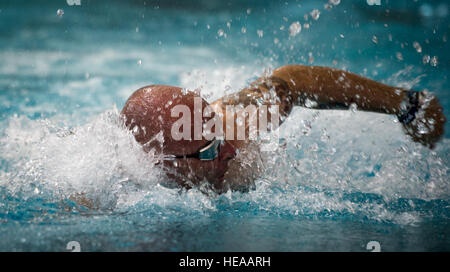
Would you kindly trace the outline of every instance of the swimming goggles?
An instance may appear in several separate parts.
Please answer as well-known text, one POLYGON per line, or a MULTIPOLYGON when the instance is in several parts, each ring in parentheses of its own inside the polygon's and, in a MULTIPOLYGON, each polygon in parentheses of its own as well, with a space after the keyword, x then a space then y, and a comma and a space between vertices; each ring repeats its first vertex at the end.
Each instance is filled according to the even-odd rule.
POLYGON ((202 148, 197 152, 192 154, 180 156, 175 156, 175 158, 196 158, 203 161, 210 161, 215 159, 219 156, 220 146, 224 144, 224 140, 220 139, 213 139, 209 144, 202 148))

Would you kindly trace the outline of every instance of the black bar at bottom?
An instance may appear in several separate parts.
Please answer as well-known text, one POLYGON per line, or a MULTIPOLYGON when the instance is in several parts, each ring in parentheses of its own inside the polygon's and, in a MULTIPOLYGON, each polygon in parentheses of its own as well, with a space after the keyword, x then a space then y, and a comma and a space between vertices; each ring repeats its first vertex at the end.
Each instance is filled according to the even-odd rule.
POLYGON ((278 271, 311 271, 325 269, 333 270, 340 268, 348 270, 384 269, 382 271, 398 266, 403 271, 409 267, 417 267, 424 264, 427 268, 443 263, 450 257, 449 253, 349 253, 306 253, 284 252, 230 252, 202 253, 196 252, 160 253, 104 253, 69 252, 65 253, 0 253, 0 260, 3 264, 12 263, 15 271, 23 265, 28 265, 35 269, 39 268, 54 269, 59 271, 67 269, 77 269, 74 271, 83 271, 95 269, 104 269, 124 267, 128 271, 163 271, 186 272, 219 271, 240 272, 250 271, 255 272, 278 271))

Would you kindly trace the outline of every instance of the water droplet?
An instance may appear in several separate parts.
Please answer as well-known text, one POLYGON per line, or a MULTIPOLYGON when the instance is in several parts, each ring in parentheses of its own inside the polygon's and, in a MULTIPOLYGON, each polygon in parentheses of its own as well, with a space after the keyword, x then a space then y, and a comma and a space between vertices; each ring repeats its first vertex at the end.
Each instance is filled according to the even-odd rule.
POLYGON ((314 58, 312 52, 309 52, 308 54, 309 58, 308 61, 311 65, 314 61, 314 58))
POLYGON ((248 13, 246 14, 251 14, 252 11, 249 7, 246 12, 248 13))
POLYGON ((318 106, 318 103, 315 101, 311 100, 307 98, 305 101, 304 105, 306 106, 304 107, 310 108, 314 108, 318 106))
POLYGON ((142 65, 142 60, 140 58, 137 62, 138 65, 142 65))
POLYGON ((413 45, 413 46, 419 54, 420 53, 422 52, 422 48, 420 44, 418 42, 414 42, 413 45))
POLYGON ((421 135, 429 133, 429 129, 421 122, 418 122, 417 129, 419 130, 417 131, 419 134, 423 134, 421 135))
POLYGON ((58 9, 57 11, 57 15, 58 17, 62 17, 64 14, 64 13, 63 9, 58 9))
POLYGON ((430 65, 434 67, 436 67, 438 64, 438 58, 437 56, 433 56, 430 61, 430 65))
POLYGON ((274 38, 274 44, 278 44, 279 43, 279 39, 278 38, 274 38))
POLYGON ((139 134, 139 128, 140 127, 136 126, 132 129, 133 136, 134 134, 135 136, 139 134))
POLYGON ((339 5, 341 1, 339 0, 329 0, 329 4, 330 3, 336 6, 337 5, 339 5))
POLYGON ((429 55, 425 55, 422 60, 423 60, 423 64, 428 64, 430 61, 431 57, 429 55))
POLYGON ((398 52, 396 54, 396 58, 401 61, 403 60, 403 56, 402 53, 398 52))
POLYGON ((357 111, 358 107, 356 103, 351 103, 349 107, 349 108, 353 114, 354 113, 357 111))
POLYGON ((247 30, 245 27, 242 27, 241 30, 241 32, 245 34, 247 30))
POLYGON ((378 43, 378 39, 375 35, 372 37, 372 41, 377 44, 378 43))
POLYGON ((264 34, 263 30, 257 30, 257 34, 259 38, 262 38, 264 34))
POLYGON ((299 32, 300 34, 301 28, 301 24, 297 21, 293 23, 292 23, 289 28, 289 35, 292 37, 296 36, 299 32))
POLYGON ((320 16, 320 11, 317 9, 315 9, 310 12, 311 17, 315 20, 318 20, 320 16))
POLYGON ((217 33, 218 33, 219 37, 222 37, 224 34, 224 30, 220 29, 219 29, 217 33))

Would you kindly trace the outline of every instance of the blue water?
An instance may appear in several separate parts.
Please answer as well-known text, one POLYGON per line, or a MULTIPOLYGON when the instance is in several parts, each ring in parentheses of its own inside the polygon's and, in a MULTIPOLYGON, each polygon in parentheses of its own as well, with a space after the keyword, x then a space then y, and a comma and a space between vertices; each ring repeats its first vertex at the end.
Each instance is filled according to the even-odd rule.
POLYGON ((152 165, 152 158, 143 152, 130 133, 120 126, 118 113, 129 95, 140 86, 157 83, 202 89, 202 95, 210 101, 237 90, 271 69, 287 64, 324 65, 348 70, 388 84, 434 92, 443 104, 446 117, 450 116, 450 87, 449 4, 445 1, 381 1, 381 6, 370 6, 364 1, 343 1, 329 9, 324 8, 325 1, 200 1, 196 4, 187 4, 183 1, 81 1, 81 5, 70 6, 63 0, 45 2, 1 0, 0 8, 0 251, 66 251, 68 241, 79 241, 82 251, 365 251, 368 241, 379 241, 382 251, 449 251, 450 245, 449 128, 435 150, 428 150, 407 138, 393 116, 356 111, 320 111, 296 108, 281 129, 282 141, 278 150, 272 155, 266 172, 256 183, 256 189, 248 193, 230 192, 222 195, 206 194, 196 189, 188 191, 164 187, 160 170, 152 165), (90 210, 70 200, 69 196, 83 193, 94 200, 97 209, 90 210), (290 35, 289 26, 298 21, 302 26, 302 31, 290 35), (313 19, 309 12, 316 8, 321 15, 313 19), (423 62, 427 55, 438 62, 423 62), (65 13, 58 17, 57 9, 65 13))

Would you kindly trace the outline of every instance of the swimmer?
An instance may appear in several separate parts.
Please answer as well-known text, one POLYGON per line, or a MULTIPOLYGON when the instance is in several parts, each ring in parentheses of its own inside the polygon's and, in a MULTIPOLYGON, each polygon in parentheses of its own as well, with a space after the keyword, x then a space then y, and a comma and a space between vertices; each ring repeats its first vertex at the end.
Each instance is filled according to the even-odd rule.
MULTIPOLYGON (((204 135, 196 141, 193 137, 187 139, 175 140, 171 134, 172 127, 179 118, 171 115, 172 109, 178 105, 187 106, 192 114, 195 110, 195 98, 199 96, 193 92, 188 92, 178 87, 159 85, 146 86, 133 93, 124 106, 122 112, 127 128, 133 131, 136 141, 142 144, 145 151, 164 155, 164 159, 158 163, 163 167, 168 177, 178 185, 189 188, 207 185, 216 192, 221 193, 231 190, 246 191, 254 186, 254 181, 264 170, 264 158, 257 140, 237 140, 236 131, 228 131, 237 125, 236 115, 227 113, 226 106, 277 105, 279 110, 279 123, 283 122, 295 106, 300 106, 317 109, 347 109, 354 103, 359 110, 396 115, 404 130, 413 140, 430 148, 442 137, 446 120, 443 110, 436 97, 426 92, 418 92, 390 86, 341 70, 326 67, 295 65, 287 65, 274 70, 271 75, 261 77, 239 92, 225 96, 210 104, 201 98, 201 113, 209 105, 222 122, 224 139, 214 138, 208 141, 204 135), (158 136, 163 138, 155 140, 158 136)), ((201 121, 204 126, 212 118, 201 115, 201 121)), ((191 121, 191 133, 196 130, 191 121)), ((247 136, 249 122, 245 122, 247 136)))

